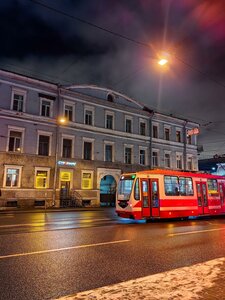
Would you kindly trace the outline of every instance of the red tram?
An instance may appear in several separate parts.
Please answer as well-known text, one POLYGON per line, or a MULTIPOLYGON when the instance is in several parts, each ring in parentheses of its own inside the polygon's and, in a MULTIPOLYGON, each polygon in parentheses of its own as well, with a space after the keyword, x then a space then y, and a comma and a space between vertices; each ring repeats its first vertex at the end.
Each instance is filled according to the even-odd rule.
POLYGON ((166 218, 181 218, 183 217, 213 215, 225 214, 225 177, 207 174, 167 170, 150 170, 146 171, 141 171, 133 173, 122 174, 118 186, 116 204, 116 211, 119 217, 130 218, 138 220, 143 219, 166 218))

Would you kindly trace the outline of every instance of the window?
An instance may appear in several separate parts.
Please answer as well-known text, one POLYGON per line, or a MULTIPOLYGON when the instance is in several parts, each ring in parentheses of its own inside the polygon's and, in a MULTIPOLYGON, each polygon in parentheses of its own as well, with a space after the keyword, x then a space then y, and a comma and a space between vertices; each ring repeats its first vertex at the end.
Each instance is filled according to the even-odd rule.
POLYGON ((112 162, 113 158, 113 146, 109 144, 106 144, 105 147, 105 161, 110 162, 112 162))
POLYGON ((134 199, 136 200, 140 200, 140 192, 139 183, 139 179, 136 179, 134 190, 134 199))
POLYGON ((94 108, 90 106, 85 106, 84 113, 84 123, 87 125, 94 125, 94 108))
POLYGON ((139 162, 141 165, 145 165, 146 163, 146 150, 142 149, 138 150, 140 151, 139 154, 139 162))
POLYGON ((125 132, 130 133, 132 132, 132 120, 127 118, 125 120, 125 132))
POLYGON ((49 188, 49 175, 50 169, 48 168, 35 168, 35 188, 49 188))
POLYGON ((152 154, 152 161, 153 167, 157 167, 159 165, 158 156, 159 156, 158 151, 153 151, 152 154))
POLYGON ((158 138, 158 126, 157 125, 153 125, 153 138, 158 138))
POLYGON ((25 110, 26 91, 14 88, 12 90, 11 108, 11 109, 18 112, 24 112, 25 110))
POLYGON ((187 168, 188 170, 192 170, 193 168, 193 158, 192 157, 188 157, 187 160, 187 168))
POLYGON ((41 100, 41 110, 40 115, 44 117, 49 117, 51 116, 52 106, 52 102, 50 100, 42 99, 41 100))
POLYGON ((127 164, 131 164, 132 162, 132 149, 129 147, 125 147, 125 163, 127 164))
POLYGON ((208 192, 212 194, 213 193, 218 193, 218 187, 217 180, 215 179, 207 179, 208 191, 208 192))
MULTIPOLYGON (((134 178, 130 177, 125 178, 122 176, 119 182, 118 189, 118 195, 122 195, 121 199, 124 200, 129 200, 133 185, 134 181, 134 178)), ((139 190, 139 185, 138 188, 139 190)))
POLYGON ((171 164, 170 159, 170 154, 169 153, 165 153, 164 159, 165 165, 165 167, 170 168, 171 164))
POLYGON ((105 125, 107 129, 113 129, 113 115, 111 114, 106 114, 106 124, 105 125))
POLYGON ((110 102, 114 102, 114 95, 112 94, 108 94, 107 96, 107 100, 110 102))
POLYGON ((67 158, 71 158, 72 156, 72 139, 69 139, 63 138, 63 146, 62 153, 62 157, 67 158))
POLYGON ((182 154, 176 154, 176 163, 177 169, 182 169, 182 154))
POLYGON ((38 151, 38 155, 48 156, 49 154, 50 138, 50 136, 44 135, 39 135, 39 140, 38 151))
POLYGON ((88 171, 84 170, 86 171, 82 171, 82 189, 92 189, 93 187, 93 171, 88 171))
POLYGON ((192 178, 180 177, 179 178, 179 191, 180 195, 189 196, 194 194, 193 189, 193 187, 192 178))
POLYGON ((146 123, 144 122, 140 122, 140 135, 141 135, 145 136, 146 134, 146 123))
POLYGON ((9 138, 8 151, 17 152, 21 152, 22 142, 22 132, 11 130, 10 129, 9 138))
POLYGON ((187 144, 190 144, 191 146, 192 142, 192 137, 193 136, 189 135, 187 137, 187 144))
POLYGON ((164 176, 164 182, 165 190, 165 194, 171 196, 180 196, 178 195, 189 196, 194 195, 192 178, 186 177, 188 178, 184 177, 170 176, 164 176))
POLYGON ((181 142, 181 131, 180 130, 176 130, 176 142, 181 142))
POLYGON ((64 109, 64 114, 65 118, 69 121, 73 121, 73 107, 74 106, 70 105, 65 104, 64 109))
POLYGON ((170 196, 172 195, 176 196, 175 195, 179 194, 179 186, 178 177, 176 176, 164 176, 164 180, 165 194, 170 196))
POLYGON ((164 131, 164 136, 165 140, 168 140, 169 142, 170 138, 170 129, 169 128, 165 128, 164 131))
POLYGON ((84 141, 83 148, 83 156, 84 160, 92 160, 92 142, 90 142, 84 141))
POLYGON ((7 187, 11 188, 20 187, 21 176, 21 172, 22 168, 21 166, 5 166, 4 179, 4 186, 7 187))

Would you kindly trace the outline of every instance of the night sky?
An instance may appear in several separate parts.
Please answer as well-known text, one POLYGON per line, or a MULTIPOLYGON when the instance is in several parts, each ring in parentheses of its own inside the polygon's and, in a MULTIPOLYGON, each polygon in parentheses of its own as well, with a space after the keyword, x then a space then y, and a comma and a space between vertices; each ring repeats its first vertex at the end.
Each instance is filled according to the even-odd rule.
POLYGON ((90 84, 113 89, 137 100, 157 111, 194 121, 200 124, 201 132, 198 143, 205 148, 200 158, 206 158, 216 154, 225 154, 225 148, 225 0, 62 0, 8 0, 0 2, 1 45, 0 50, 0 68, 30 76, 65 85, 74 84, 90 84), (170 63, 166 68, 159 68, 156 61, 162 51, 167 53, 170 63))

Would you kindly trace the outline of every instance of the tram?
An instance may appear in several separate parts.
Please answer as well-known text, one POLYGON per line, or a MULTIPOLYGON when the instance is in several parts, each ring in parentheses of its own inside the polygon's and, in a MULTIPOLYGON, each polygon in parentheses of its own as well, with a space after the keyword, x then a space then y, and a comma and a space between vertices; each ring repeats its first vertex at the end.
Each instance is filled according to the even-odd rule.
POLYGON ((144 219, 169 218, 178 218, 194 216, 208 216, 225 214, 225 177, 209 174, 168 170, 160 169, 155 170, 148 170, 132 173, 122 174, 118 185, 116 201, 116 211, 119 217, 128 218, 138 220, 144 219))

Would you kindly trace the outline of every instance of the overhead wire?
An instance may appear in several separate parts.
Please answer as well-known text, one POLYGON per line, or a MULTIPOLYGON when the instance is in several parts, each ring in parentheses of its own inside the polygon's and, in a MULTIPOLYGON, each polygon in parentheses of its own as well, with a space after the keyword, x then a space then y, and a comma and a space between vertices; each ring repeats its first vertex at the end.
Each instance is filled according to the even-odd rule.
MULTIPOLYGON (((28 0, 28 1, 52 11, 56 13, 64 16, 69 18, 73 20, 84 24, 91 27, 102 31, 112 35, 118 38, 120 38, 136 44, 137 45, 147 47, 147 48, 152 50, 151 48, 151 44, 146 43, 132 38, 114 31, 81 18, 51 6, 37 0, 28 0)), ((178 56, 174 54, 173 56, 179 61, 194 71, 209 79, 215 83, 225 88, 225 84, 221 82, 210 76, 206 73, 200 70, 189 63, 185 61, 178 56)), ((211 129, 209 130, 218 134, 225 135, 225 133, 224 133, 211 129)), ((64 73, 71 67, 71 63, 70 65, 64 68, 64 73)), ((203 122, 208 122, 208 120, 198 118, 203 122)), ((127 77, 122 80, 128 80, 130 76, 127 77)), ((139 70, 135 72, 138 74, 139 70)), ((185 118, 188 116, 184 116, 185 118)), ((181 114, 179 114, 181 117, 181 114)), ((174 117, 176 117, 175 114, 174 117)))

